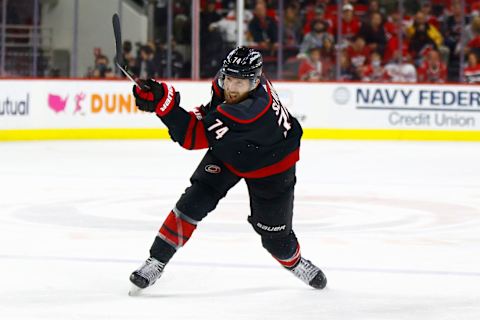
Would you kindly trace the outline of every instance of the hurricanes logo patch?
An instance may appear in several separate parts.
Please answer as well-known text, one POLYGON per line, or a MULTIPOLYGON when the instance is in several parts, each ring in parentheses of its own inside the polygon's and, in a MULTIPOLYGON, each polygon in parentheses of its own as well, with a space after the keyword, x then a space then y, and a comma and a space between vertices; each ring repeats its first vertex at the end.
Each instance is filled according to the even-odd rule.
POLYGON ((216 174, 221 172, 221 168, 219 166, 211 164, 205 166, 205 171, 209 173, 216 174))

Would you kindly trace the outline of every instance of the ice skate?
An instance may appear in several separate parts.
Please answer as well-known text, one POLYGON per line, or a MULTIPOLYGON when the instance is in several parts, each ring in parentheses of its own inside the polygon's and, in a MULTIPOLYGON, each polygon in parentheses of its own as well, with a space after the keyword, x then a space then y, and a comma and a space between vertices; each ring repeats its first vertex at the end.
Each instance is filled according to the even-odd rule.
POLYGON ((316 289, 322 289, 326 286, 327 282, 326 277, 323 272, 310 261, 302 257, 297 265, 293 269, 289 269, 296 277, 300 279, 307 284, 316 289))
POLYGON ((160 278, 164 270, 165 264, 159 261, 152 257, 149 257, 143 264, 140 268, 133 272, 130 276, 130 280, 133 285, 131 290, 129 291, 129 295, 137 295, 141 290, 146 288, 154 284, 156 280, 160 278))

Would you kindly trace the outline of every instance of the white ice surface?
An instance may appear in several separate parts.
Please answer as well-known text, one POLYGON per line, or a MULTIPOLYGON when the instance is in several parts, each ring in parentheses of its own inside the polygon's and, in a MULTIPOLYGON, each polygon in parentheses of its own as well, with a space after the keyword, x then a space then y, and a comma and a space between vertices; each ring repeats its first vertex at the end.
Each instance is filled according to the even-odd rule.
POLYGON ((328 288, 322 291, 311 289, 280 267, 261 246, 259 238, 247 222, 248 200, 244 183, 240 183, 201 224, 190 241, 172 260, 161 279, 139 297, 128 297, 129 275, 148 255, 148 250, 159 227, 185 187, 203 152, 188 152, 167 140, 161 141, 99 141, 0 143, 0 319, 328 319, 380 320, 401 319, 480 319, 480 143, 458 143, 304 141, 298 171, 294 223, 304 256, 319 265, 328 277, 328 288))

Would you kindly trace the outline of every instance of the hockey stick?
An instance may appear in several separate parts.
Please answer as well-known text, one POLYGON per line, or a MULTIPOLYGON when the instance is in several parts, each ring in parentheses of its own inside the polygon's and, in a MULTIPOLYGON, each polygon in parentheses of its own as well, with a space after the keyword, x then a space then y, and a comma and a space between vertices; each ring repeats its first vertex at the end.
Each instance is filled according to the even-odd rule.
POLYGON ((127 65, 123 58, 122 51, 122 46, 121 29, 119 17, 116 12, 112 17, 112 21, 114 34, 115 38, 116 50, 115 63, 117 66, 125 75, 128 78, 144 91, 149 91, 151 88, 129 70, 127 65))

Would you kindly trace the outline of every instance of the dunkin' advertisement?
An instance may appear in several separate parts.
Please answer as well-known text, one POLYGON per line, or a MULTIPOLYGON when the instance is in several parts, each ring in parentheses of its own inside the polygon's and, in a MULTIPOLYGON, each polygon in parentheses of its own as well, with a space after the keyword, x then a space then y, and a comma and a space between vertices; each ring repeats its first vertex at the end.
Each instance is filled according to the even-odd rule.
MULTIPOLYGON (((22 81, 0 80, 0 84, 4 89, 0 94, 0 129, 12 129, 99 128, 165 128, 160 120, 153 115, 142 112, 136 108, 131 83, 127 81, 56 80, 26 80, 22 81)), ((186 109, 190 109, 200 104, 208 102, 210 95, 210 83, 205 82, 199 83, 187 81, 175 83, 177 91, 193 94, 181 94, 181 103, 186 109)))

